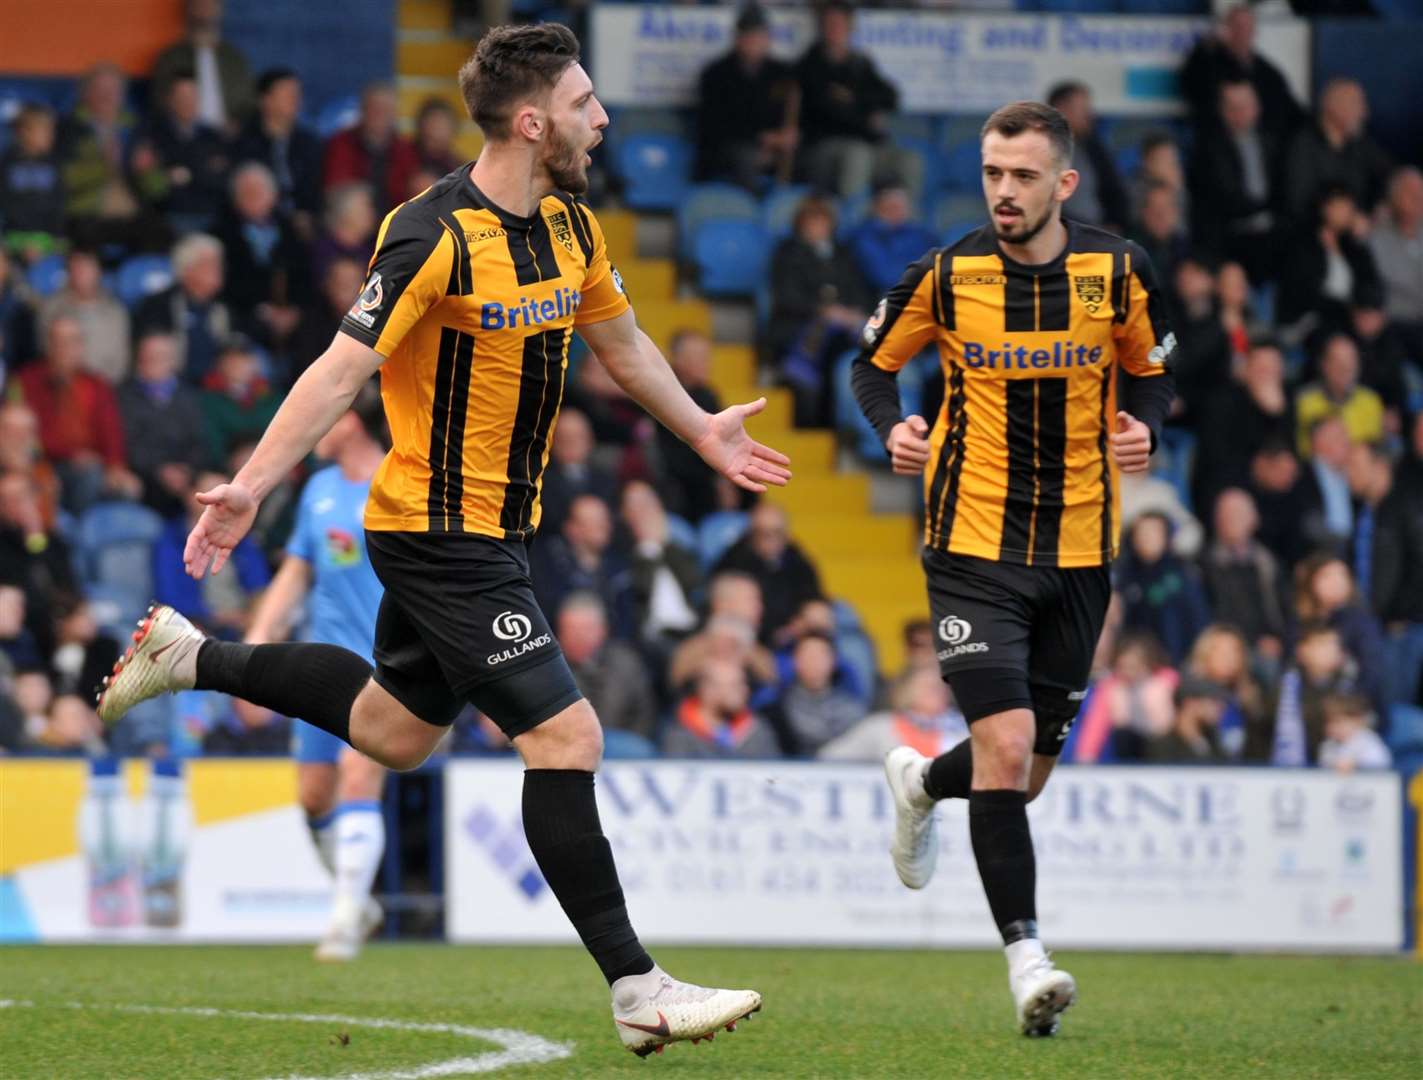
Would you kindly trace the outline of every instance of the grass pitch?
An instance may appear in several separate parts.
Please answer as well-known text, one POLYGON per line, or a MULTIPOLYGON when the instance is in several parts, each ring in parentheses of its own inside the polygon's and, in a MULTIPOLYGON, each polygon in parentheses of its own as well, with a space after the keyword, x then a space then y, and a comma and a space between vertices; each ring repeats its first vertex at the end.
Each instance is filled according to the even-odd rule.
POLYGON ((1016 1034, 999 953, 657 949, 658 960, 675 975, 719 986, 755 985, 765 995, 765 1011, 754 1021, 699 1047, 681 1044, 643 1062, 621 1049, 610 1022, 607 992, 591 962, 575 949, 376 945, 349 967, 318 966, 307 949, 264 947, 15 947, 0 950, 0 1065, 4 1078, 346 1078, 366 1080, 475 1075, 443 1063, 464 1059, 498 1064, 499 1047, 458 1032, 358 1026, 357 1020, 515 1030, 569 1047, 563 1059, 497 1068, 482 1074, 554 1079, 566 1077, 1008 1077, 1097 1078, 1118 1077, 1415 1077, 1423 1075, 1423 968, 1413 959, 1060 954, 1055 958, 1079 979, 1080 997, 1055 1040, 1027 1040, 1016 1034))

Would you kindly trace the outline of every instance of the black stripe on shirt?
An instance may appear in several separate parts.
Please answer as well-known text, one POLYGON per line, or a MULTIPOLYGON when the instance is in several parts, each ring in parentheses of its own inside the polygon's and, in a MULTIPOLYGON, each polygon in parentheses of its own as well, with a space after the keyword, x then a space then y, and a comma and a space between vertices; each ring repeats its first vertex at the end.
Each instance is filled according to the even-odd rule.
POLYGON ((447 327, 442 329, 438 350, 436 374, 433 393, 429 451, 430 478, 427 493, 428 529, 432 532, 447 532, 448 511, 447 484, 448 455, 456 347, 460 332, 447 327))
POLYGON ((540 435, 539 426, 545 413, 549 389, 551 337, 560 339, 565 330, 559 329, 530 335, 524 338, 519 397, 512 426, 506 469, 507 482, 500 514, 500 527, 505 530, 506 538, 515 539, 524 536, 532 503, 531 482, 535 467, 532 460, 533 448, 540 435))
POLYGON ((1070 290, 1068 274, 1064 271, 1043 274, 1038 277, 1038 319, 1036 329, 1040 331, 1065 331, 1070 329, 1070 290))
POLYGON ((1114 419, 1108 415, 1108 404, 1112 381, 1115 377, 1115 365, 1107 365, 1101 372, 1098 449, 1101 461, 1101 492, 1102 504, 1100 538, 1100 553, 1103 565, 1110 561, 1112 545, 1112 486, 1109 459, 1109 438, 1110 426, 1114 419))
POLYGON ((1037 329, 1035 276, 1007 267, 1004 283, 1004 332, 1031 332, 1037 329))
POLYGON ((1032 564, 1036 566, 1054 566, 1058 565, 1060 528, 1065 483, 1067 428, 1067 378, 1044 378, 1037 380, 1036 428, 1037 472, 1036 510, 1034 519, 1032 564))
POLYGON ((1008 454, 1008 470, 999 558, 1006 562, 1027 562, 1036 492, 1034 427, 1035 423, 1035 379, 1018 379, 1007 382, 1005 389, 1005 435, 1008 454))

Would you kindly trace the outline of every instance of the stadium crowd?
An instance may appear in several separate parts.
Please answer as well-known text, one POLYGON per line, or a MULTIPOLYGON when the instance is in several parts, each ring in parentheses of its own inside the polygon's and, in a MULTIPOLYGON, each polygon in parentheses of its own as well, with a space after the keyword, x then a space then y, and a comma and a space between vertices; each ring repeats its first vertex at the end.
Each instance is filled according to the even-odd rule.
MULTIPOLYGON (((1133 236, 1152 257, 1176 326, 1178 402, 1151 475, 1123 483, 1125 535, 1095 679, 1064 754, 1073 761, 1251 762, 1367 769, 1423 745, 1423 173, 1394 165, 1369 136, 1364 90, 1346 78, 1327 83, 1311 113, 1253 45, 1253 18, 1241 8, 1193 50, 1180 74, 1191 122, 1142 129, 1134 143, 1110 143, 1085 86, 1064 83, 1047 95, 1073 126, 1083 180, 1067 214, 1133 236)), ((109 64, 86 72, 68 113, 27 102, 11 120, 0 173, 0 752, 282 752, 282 726, 247 727, 225 702, 195 693, 135 711, 112 731, 101 730, 90 697, 152 593, 219 637, 240 638, 283 550, 306 469, 265 501, 257 526, 223 572, 197 583, 183 573, 180 554, 202 490, 238 469, 294 379, 323 348, 360 290, 381 216, 455 167, 456 115, 437 97, 421 108, 411 138, 399 133, 393 87, 367 86, 354 124, 323 139, 305 124, 299 73, 252 68, 198 3, 186 37, 161 55, 141 95, 109 64)), ((852 609, 826 595, 783 510, 749 502, 637 409, 590 355, 573 366, 544 484, 544 521, 532 554, 534 585, 580 684, 609 731, 609 754, 870 759, 903 742, 933 756, 968 734, 937 671, 935 629, 926 621, 906 625, 904 670, 882 672, 852 609)), ((772 59, 765 12, 742 9, 732 51, 703 72, 697 119, 697 178, 737 184, 768 200, 795 190, 788 232, 773 251, 760 333, 765 375, 794 390, 799 425, 838 428, 874 469, 882 456, 835 380, 876 297, 919 255, 983 219, 911 140, 893 138, 897 94, 871 58, 851 47, 849 5, 823 9, 818 40, 794 65, 772 59)), ((703 407, 716 408, 709 338, 687 329, 663 344, 676 371, 703 407)), ((944 393, 936 359, 928 356, 902 379, 908 407, 932 417, 944 393)), ((497 729, 470 713, 454 727, 455 752, 502 752, 497 729)))

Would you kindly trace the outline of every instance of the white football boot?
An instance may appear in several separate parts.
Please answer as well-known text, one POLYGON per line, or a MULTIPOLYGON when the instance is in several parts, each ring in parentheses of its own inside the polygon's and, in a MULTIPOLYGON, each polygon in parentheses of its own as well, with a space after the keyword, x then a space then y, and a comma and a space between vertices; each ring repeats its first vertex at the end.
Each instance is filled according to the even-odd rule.
POLYGON ((704 1039, 710 1042, 719 1030, 734 1031, 738 1021, 749 1018, 763 1006, 760 994, 751 990, 727 990, 702 987, 676 980, 655 966, 650 973, 620 978, 612 985, 612 1012, 620 1037, 625 1047, 640 1057, 662 1052, 666 1044, 687 1040, 697 1043, 704 1039))
POLYGON ((1061 1014, 1076 1001, 1076 983, 1071 975, 1055 968, 1050 958, 1034 940, 1035 949, 1023 950, 1009 961, 1009 979, 1021 1032, 1028 1037, 1047 1037, 1056 1034, 1061 1014))
POLYGON ((922 889, 929 883, 935 871, 938 854, 935 801, 924 792, 923 777, 930 760, 910 747, 902 746, 889 751, 884 758, 885 773, 894 801, 896 819, 894 836, 890 850, 895 869, 903 884, 912 889, 922 889))
POLYGON ((134 705, 164 693, 192 688, 196 680, 196 657, 205 637, 189 620, 167 605, 153 604, 132 635, 132 643, 105 679, 97 701, 98 716, 106 725, 114 724, 134 705))
POLYGON ((344 963, 356 959, 365 943, 384 920, 383 910, 376 898, 372 897, 357 911, 355 920, 337 912, 326 934, 313 953, 317 961, 327 963, 344 963))

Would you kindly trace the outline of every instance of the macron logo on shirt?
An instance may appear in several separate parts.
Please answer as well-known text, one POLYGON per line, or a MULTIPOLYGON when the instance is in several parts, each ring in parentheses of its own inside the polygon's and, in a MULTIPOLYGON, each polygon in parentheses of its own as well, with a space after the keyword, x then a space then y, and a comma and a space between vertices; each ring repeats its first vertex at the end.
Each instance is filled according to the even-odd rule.
POLYGON ((481 329, 488 330, 515 329, 521 326, 528 327, 557 321, 575 313, 581 302, 581 292, 567 287, 558 289, 553 298, 539 301, 521 297, 518 305, 508 307, 498 302, 483 303, 481 310, 481 329))

